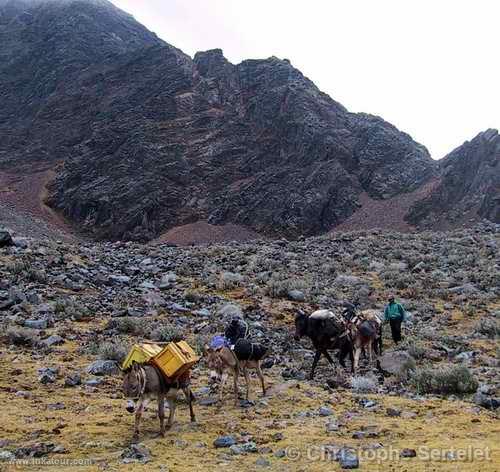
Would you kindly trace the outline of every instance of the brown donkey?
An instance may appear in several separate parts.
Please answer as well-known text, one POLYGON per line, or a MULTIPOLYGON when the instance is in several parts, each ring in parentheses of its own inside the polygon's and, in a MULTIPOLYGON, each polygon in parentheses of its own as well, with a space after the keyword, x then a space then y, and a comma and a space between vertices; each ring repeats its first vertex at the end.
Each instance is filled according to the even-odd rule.
POLYGON ((124 371, 123 382, 123 392, 127 402, 126 410, 130 413, 135 413, 135 423, 133 440, 137 441, 139 437, 139 426, 142 414, 150 400, 156 398, 158 402, 158 415, 160 422, 160 435, 164 437, 166 429, 170 429, 174 420, 177 399, 179 390, 183 391, 189 405, 191 420, 194 423, 196 420, 192 404, 194 396, 189 386, 190 382, 190 373, 188 371, 175 380, 166 378, 162 372, 154 365, 133 363, 132 366, 124 371), (165 416, 164 409, 164 404, 166 398, 169 409, 169 416, 166 428, 164 421, 165 416))
POLYGON ((245 377, 246 387, 246 400, 249 400, 250 382, 249 374, 247 369, 251 369, 255 370, 261 382, 263 395, 266 396, 266 389, 263 374, 261 368, 261 362, 267 352, 267 348, 259 344, 253 343, 245 339, 239 339, 236 344, 233 351, 225 346, 217 348, 212 348, 205 345, 206 362, 210 372, 210 380, 219 382, 219 402, 222 403, 223 395, 223 389, 228 376, 227 370, 233 375, 233 384, 236 406, 238 403, 238 382, 239 372, 241 371, 245 377))
POLYGON ((353 368, 355 372, 358 368, 360 355, 363 349, 368 350, 369 361, 372 362, 374 341, 378 341, 382 324, 382 320, 375 310, 365 310, 355 315, 348 323, 348 329, 351 337, 354 350, 354 361, 353 368))

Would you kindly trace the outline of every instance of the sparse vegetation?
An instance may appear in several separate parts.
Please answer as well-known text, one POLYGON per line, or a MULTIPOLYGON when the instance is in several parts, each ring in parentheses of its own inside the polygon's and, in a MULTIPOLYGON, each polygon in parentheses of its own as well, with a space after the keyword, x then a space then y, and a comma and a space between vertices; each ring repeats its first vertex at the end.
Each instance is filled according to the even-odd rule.
POLYGON ((170 324, 164 325, 162 324, 151 331, 150 337, 153 341, 166 342, 176 342, 182 340, 184 336, 183 332, 178 328, 170 324))
POLYGON ((357 393, 373 393, 377 392, 378 388, 378 384, 377 380, 371 377, 361 376, 356 376, 351 379, 352 390, 357 393))
POLYGON ((122 363, 126 356, 128 352, 128 348, 124 345, 112 342, 105 342, 99 346, 98 351, 99 358, 105 360, 114 360, 119 363, 122 363))
POLYGON ((482 335, 486 336, 491 339, 497 338, 500 334, 500 325, 498 321, 494 319, 490 318, 483 318, 475 325, 475 332, 482 335))
POLYGON ((147 327, 144 322, 142 322, 136 318, 132 317, 124 317, 122 318, 117 318, 111 319, 108 323, 108 329, 114 329, 118 332, 123 334, 142 335, 147 331, 147 327))
POLYGON ((447 365, 449 366, 441 366, 437 369, 427 368, 417 370, 412 379, 412 384, 418 393, 425 394, 429 393, 446 395, 453 394, 461 395, 468 393, 472 393, 476 391, 478 387, 478 383, 469 369, 465 366, 447 365))
POLYGON ((310 285, 304 280, 293 277, 288 277, 284 275, 277 274, 272 276, 266 285, 265 290, 266 294, 273 298, 282 298, 286 297, 288 293, 292 290, 298 290, 302 292, 307 293, 309 289, 310 285))
POLYGON ((241 274, 229 272, 224 272, 219 275, 217 281, 216 286, 218 290, 230 290, 241 286, 244 280, 243 276, 241 274))

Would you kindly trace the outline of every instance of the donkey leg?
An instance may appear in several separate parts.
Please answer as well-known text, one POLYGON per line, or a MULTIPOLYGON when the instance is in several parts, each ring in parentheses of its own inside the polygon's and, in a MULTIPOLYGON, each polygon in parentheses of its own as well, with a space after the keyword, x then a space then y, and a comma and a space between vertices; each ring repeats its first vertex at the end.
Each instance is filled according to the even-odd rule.
POLYGON ((354 373, 354 362, 355 364, 354 357, 354 348, 351 346, 349 350, 349 356, 351 364, 351 373, 354 373))
POLYGON ((321 355, 321 351, 317 350, 314 357, 312 367, 310 376, 310 380, 312 380, 314 377, 315 370, 321 355))
POLYGON ((138 403, 137 408, 136 406, 135 419, 134 429, 133 440, 134 442, 138 441, 140 432, 139 429, 140 422, 142 414, 144 410, 143 400, 141 399, 138 403))
POLYGON ((321 352, 325 355, 325 356, 330 364, 334 364, 332 357, 330 355, 327 350, 325 350, 321 352))
POLYGON ((160 424, 160 434, 161 436, 165 436, 165 424, 164 422, 165 418, 165 414, 164 409, 165 403, 164 401, 165 399, 163 394, 159 394, 158 397, 158 413, 160 424))
POLYGON ((250 380, 249 375, 246 366, 243 366, 242 369, 244 375, 246 386, 246 399, 248 402, 249 398, 250 382, 250 380))
POLYGON ((222 403, 223 399, 223 391, 224 387, 227 377, 227 373, 223 373, 221 376, 221 378, 219 388, 219 402, 222 403))
POLYGON ((193 399, 194 397, 190 388, 186 386, 183 390, 184 393, 188 402, 189 407, 190 411, 190 416, 191 422, 196 422, 196 419, 193 407, 193 399))
POLYGON ((167 400, 169 408, 169 416, 167 424, 167 429, 170 430, 172 426, 174 421, 176 405, 176 401, 175 398, 168 398, 167 396, 167 400))
POLYGON ((354 358, 354 370, 355 372, 358 368, 359 364, 359 360, 361 352, 361 347, 357 346, 355 347, 354 358))
POLYGON ((266 396, 266 390, 264 378, 263 374, 261 369, 260 362, 257 364, 256 371, 258 376, 261 382, 263 394, 263 396, 266 396))
POLYGON ((238 405, 239 401, 238 383, 239 371, 239 365, 235 365, 233 372, 233 384, 235 400, 235 405, 238 405))

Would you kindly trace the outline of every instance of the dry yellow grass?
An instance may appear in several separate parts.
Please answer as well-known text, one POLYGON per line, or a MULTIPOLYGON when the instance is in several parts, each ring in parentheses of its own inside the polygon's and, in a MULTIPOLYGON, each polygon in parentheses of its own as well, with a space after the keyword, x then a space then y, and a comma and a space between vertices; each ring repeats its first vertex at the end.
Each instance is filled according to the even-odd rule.
MULTIPOLYGON (((165 438, 155 438, 159 428, 155 409, 152 405, 143 418, 141 441, 151 450, 152 460, 146 464, 123 464, 119 456, 131 440, 133 416, 127 413, 120 395, 120 379, 108 378, 95 390, 83 387, 65 388, 61 385, 65 374, 77 369, 83 369, 94 359, 77 354, 78 342, 68 341, 46 357, 36 358, 21 350, 9 349, 3 351, 0 370, 0 400, 3 406, 0 437, 18 444, 45 441, 63 445, 68 452, 50 456, 59 459, 65 458, 92 459, 93 465, 82 467, 72 466, 2 465, 3 470, 149 470, 190 471, 195 470, 218 471, 266 470, 254 465, 260 454, 238 455, 227 461, 228 450, 215 449, 212 444, 219 435, 246 432, 254 437, 259 448, 269 446, 273 451, 285 448, 301 453, 297 460, 265 454, 271 463, 271 470, 309 471, 340 470, 338 462, 310 460, 307 449, 314 460, 320 455, 319 446, 328 445, 368 448, 380 447, 379 451, 426 447, 446 450, 471 447, 490 450, 490 460, 482 462, 425 461, 421 458, 399 459, 377 463, 376 459, 369 460, 371 452, 361 453, 361 470, 378 471, 398 470, 405 471, 470 471, 493 472, 499 470, 500 453, 499 449, 500 425, 492 412, 475 409, 471 403, 452 402, 436 399, 416 401, 394 396, 369 396, 381 406, 375 411, 369 411, 356 403, 356 397, 349 391, 330 392, 307 383, 285 382, 280 378, 278 370, 271 369, 267 379, 273 386, 267 404, 246 410, 234 406, 229 391, 223 408, 196 406, 198 424, 190 424, 186 405, 179 406, 175 425, 165 438), (300 412, 312 412, 326 404, 330 405, 340 425, 338 432, 327 433, 325 425, 329 418, 296 416, 300 412), (61 366, 61 372, 57 384, 41 385, 37 379, 37 369, 41 366, 61 366), (354 431, 373 428, 380 434, 377 438, 357 440, 351 437, 354 431), (414 414, 414 418, 390 417, 385 412, 389 406, 414 414), (56 402, 64 402, 65 410, 50 410, 47 406, 56 402), (15 395, 17 390, 30 390, 32 397, 26 399, 15 395), (281 431, 285 438, 277 442, 271 436, 281 431)), ((194 379, 195 389, 206 384, 206 372, 202 369, 194 379)), ((72 324, 75 330, 88 331, 96 325, 72 324)), ((255 397, 259 390, 255 380, 251 389, 255 397)))

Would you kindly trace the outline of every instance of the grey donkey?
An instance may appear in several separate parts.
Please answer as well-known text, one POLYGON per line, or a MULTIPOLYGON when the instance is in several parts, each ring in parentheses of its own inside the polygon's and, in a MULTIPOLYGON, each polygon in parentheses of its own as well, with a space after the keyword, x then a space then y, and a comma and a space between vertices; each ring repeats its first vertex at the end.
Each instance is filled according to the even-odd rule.
POLYGON ((190 371, 186 372, 176 379, 169 379, 161 372, 159 368, 151 364, 143 364, 133 363, 132 366, 124 371, 123 380, 123 393, 128 402, 126 408, 129 413, 135 413, 135 423, 133 440, 137 441, 139 437, 139 427, 142 414, 149 401, 156 398, 158 402, 158 415, 160 422, 160 435, 164 436, 167 429, 170 429, 174 420, 176 405, 179 390, 183 391, 189 405, 191 422, 196 421, 193 405, 194 396, 189 386, 190 382, 190 371), (166 427, 164 408, 165 399, 167 400, 169 411, 169 417, 166 427))
POLYGON ((205 347, 206 364, 210 372, 210 381, 219 383, 219 403, 222 403, 223 397, 223 389, 228 376, 228 371, 233 375, 233 386, 235 398, 235 404, 238 405, 238 379, 240 371, 243 373, 246 384, 246 400, 249 400, 250 386, 250 381, 249 374, 247 369, 254 369, 261 382, 263 397, 267 394, 263 374, 261 368, 261 362, 269 350, 263 345, 251 342, 245 339, 239 339, 234 347, 234 351, 226 346, 217 348, 213 348, 207 345, 205 347))

